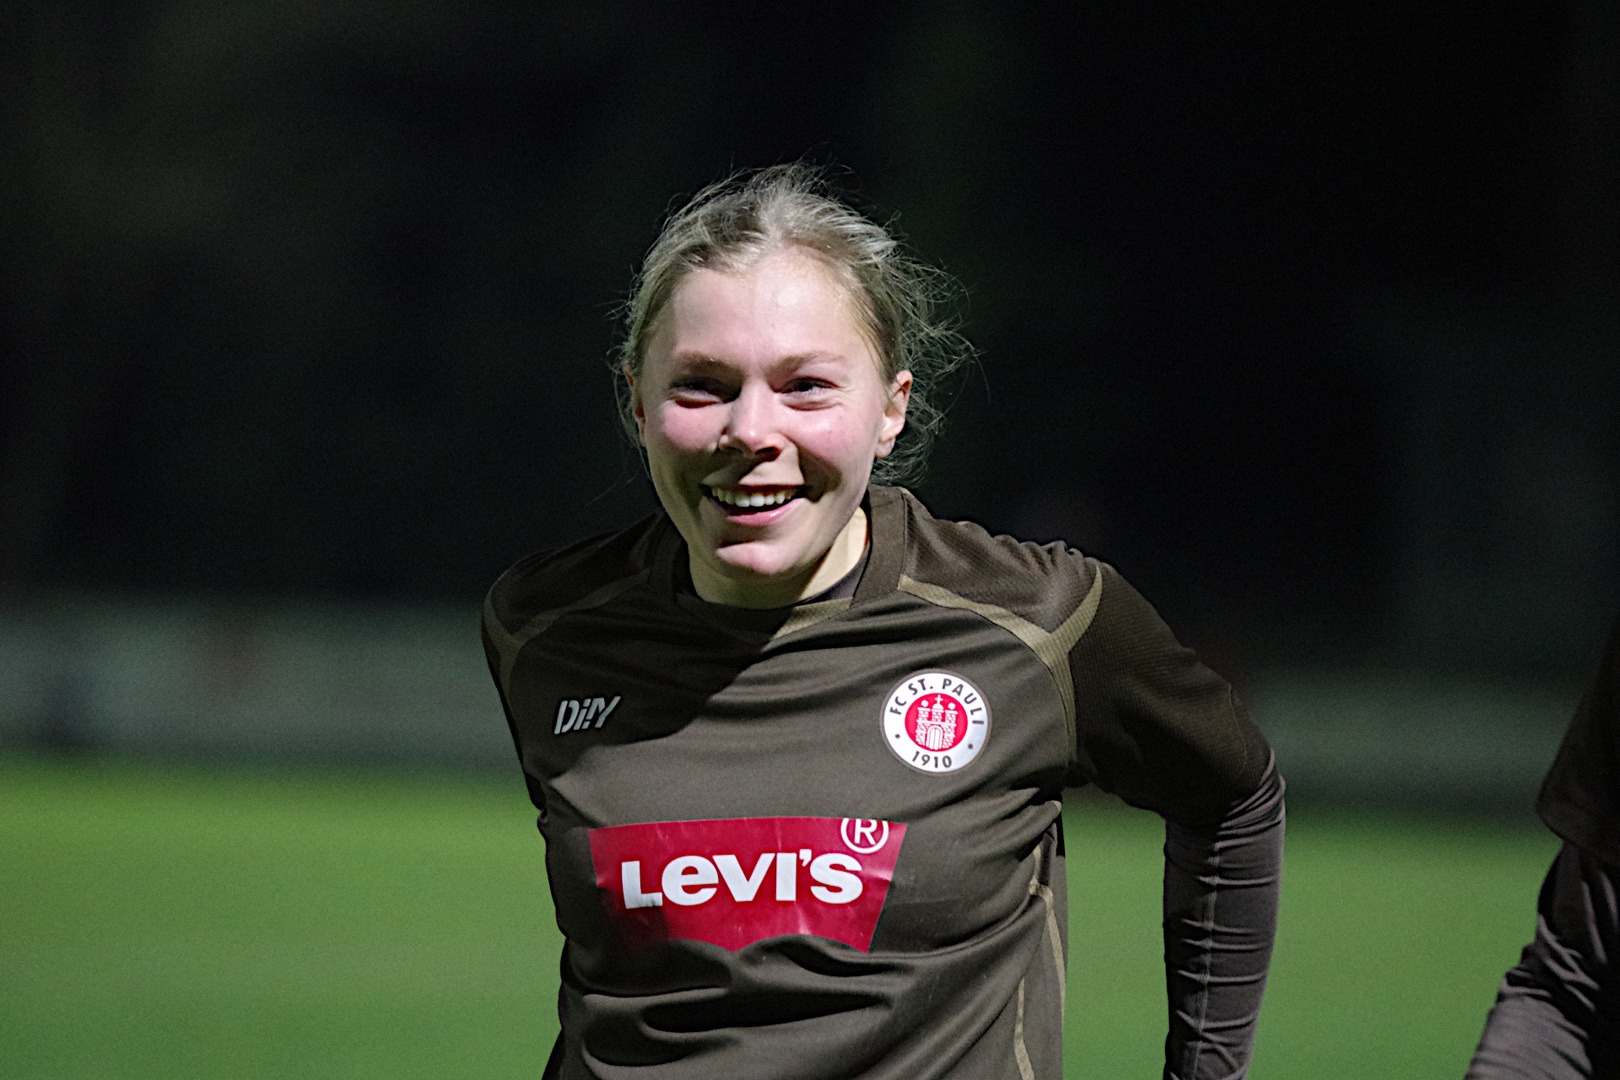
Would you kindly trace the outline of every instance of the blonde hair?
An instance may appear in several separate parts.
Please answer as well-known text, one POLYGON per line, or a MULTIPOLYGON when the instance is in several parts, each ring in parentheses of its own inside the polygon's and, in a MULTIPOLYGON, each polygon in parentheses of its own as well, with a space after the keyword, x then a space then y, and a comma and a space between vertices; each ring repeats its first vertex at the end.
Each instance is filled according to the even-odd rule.
POLYGON ((668 219, 644 261, 625 311, 625 334, 616 358, 622 419, 633 439, 636 432, 625 374, 638 377, 659 318, 682 278, 695 269, 744 270, 764 255, 795 245, 822 256, 847 288, 866 336, 877 352, 886 386, 903 370, 914 376, 906 426, 890 455, 874 464, 873 480, 892 483, 913 481, 920 477, 931 441, 943 425, 943 412, 933 399, 941 381, 973 358, 974 349, 958 331, 949 310, 962 291, 952 277, 909 256, 888 229, 868 219, 832 194, 821 169, 795 162, 737 175, 705 188, 668 219))

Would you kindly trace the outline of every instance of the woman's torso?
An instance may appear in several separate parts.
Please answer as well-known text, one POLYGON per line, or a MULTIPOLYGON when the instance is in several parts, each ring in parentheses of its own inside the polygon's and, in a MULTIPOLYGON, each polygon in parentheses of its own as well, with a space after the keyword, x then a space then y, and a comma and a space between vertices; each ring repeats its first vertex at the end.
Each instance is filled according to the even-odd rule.
POLYGON ((1094 564, 1058 547, 1036 548, 929 518, 898 492, 874 489, 871 561, 855 598, 762 615, 713 608, 676 588, 679 539, 659 517, 618 535, 515 567, 492 592, 485 632, 527 778, 538 801, 558 922, 567 937, 561 1004, 565 1041, 560 1075, 910 1077, 1054 1075, 1060 1061, 1065 920, 1059 798, 1072 759, 1072 688, 1065 717, 1066 646, 1096 582, 1094 564))

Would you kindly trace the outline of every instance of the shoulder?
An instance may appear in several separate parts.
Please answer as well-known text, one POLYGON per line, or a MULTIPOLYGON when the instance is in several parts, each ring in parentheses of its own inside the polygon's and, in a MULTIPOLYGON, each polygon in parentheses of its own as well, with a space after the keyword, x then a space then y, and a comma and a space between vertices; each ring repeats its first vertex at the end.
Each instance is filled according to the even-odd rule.
POLYGON ((511 632, 545 613, 589 604, 592 597, 621 588, 628 589, 648 577, 654 547, 666 520, 662 513, 653 513, 625 529, 593 536, 569 545, 537 552, 517 561, 498 578, 487 594, 483 612, 487 630, 501 628, 511 632))
POLYGON ((918 584, 942 590, 973 604, 1005 609, 1050 631, 1067 619, 1092 595, 1106 567, 1059 541, 1041 544, 990 532, 974 522, 936 519, 913 494, 903 489, 876 489, 873 494, 897 500, 905 526, 907 552, 902 562, 900 588, 913 592, 918 584))
POLYGON ((1549 828, 1563 839, 1611 864, 1620 867, 1620 755, 1620 621, 1610 633, 1600 665, 1585 689, 1555 759, 1543 783, 1537 802, 1537 811, 1549 828))

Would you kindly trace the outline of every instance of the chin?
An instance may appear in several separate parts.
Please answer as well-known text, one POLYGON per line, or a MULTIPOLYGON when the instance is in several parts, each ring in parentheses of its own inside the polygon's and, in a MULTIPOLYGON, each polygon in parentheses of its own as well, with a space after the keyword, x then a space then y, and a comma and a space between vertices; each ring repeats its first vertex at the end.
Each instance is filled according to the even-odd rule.
POLYGON ((717 555, 717 560, 725 573, 736 580, 772 580, 793 575, 802 569, 785 557, 771 553, 748 553, 739 557, 730 555, 725 548, 721 550, 717 555))

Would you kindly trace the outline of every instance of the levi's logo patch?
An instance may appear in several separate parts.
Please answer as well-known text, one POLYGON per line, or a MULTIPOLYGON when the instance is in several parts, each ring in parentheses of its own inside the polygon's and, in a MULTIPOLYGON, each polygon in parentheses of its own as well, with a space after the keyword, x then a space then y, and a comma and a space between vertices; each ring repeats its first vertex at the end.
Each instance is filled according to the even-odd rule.
POLYGON ((838 941, 864 952, 869 951, 906 830, 905 824, 850 818, 784 817, 648 823, 593 829, 588 833, 595 875, 610 917, 629 948, 643 949, 674 938, 704 941, 734 951, 763 938, 804 933, 838 941))

